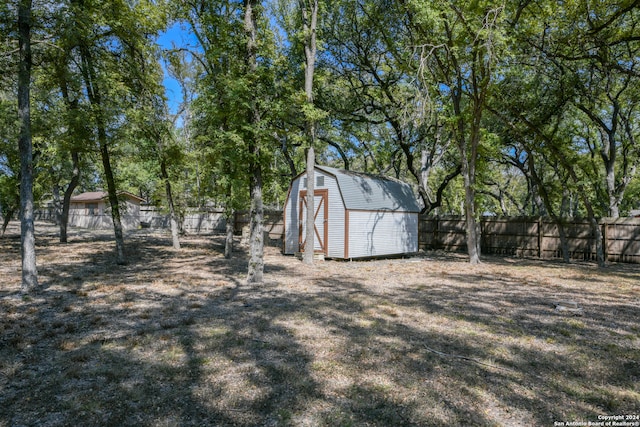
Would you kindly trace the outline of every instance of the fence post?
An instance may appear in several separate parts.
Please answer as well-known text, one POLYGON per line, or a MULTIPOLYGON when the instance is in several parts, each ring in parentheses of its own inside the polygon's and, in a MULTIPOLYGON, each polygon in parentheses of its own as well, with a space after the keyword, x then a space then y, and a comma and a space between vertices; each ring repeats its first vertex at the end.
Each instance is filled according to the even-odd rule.
POLYGON ((539 216, 538 219, 537 223, 538 233, 537 239, 538 249, 538 258, 542 260, 543 251, 542 246, 543 242, 542 221, 542 216, 539 216))
POLYGON ((604 258, 605 262, 609 262, 608 238, 608 218, 603 218, 602 224, 603 228, 602 237, 603 235, 603 246, 604 258))

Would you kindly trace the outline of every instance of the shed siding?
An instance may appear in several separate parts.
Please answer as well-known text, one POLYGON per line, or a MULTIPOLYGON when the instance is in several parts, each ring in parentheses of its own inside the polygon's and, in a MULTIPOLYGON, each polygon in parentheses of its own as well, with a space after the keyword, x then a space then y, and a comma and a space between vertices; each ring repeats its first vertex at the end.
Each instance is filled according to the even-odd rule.
POLYGON ((140 205, 129 201, 127 201, 121 205, 125 206, 121 215, 121 220, 122 224, 125 229, 136 229, 140 228, 140 205))
MULTIPOLYGON (((328 218, 327 257, 342 257, 344 252, 344 228, 343 224, 344 214, 344 207, 336 181, 334 177, 316 169, 315 174, 316 178, 320 176, 324 177, 324 185, 320 186, 316 186, 315 190, 328 189, 328 218)), ((307 174, 303 174, 292 182, 290 191, 285 208, 285 227, 284 254, 293 254, 299 250, 299 235, 300 201, 299 197, 300 191, 306 189, 302 186, 307 174)))
POLYGON ((348 258, 354 258, 418 252, 418 213, 383 211, 349 211, 349 215, 348 258))
POLYGON ((285 210, 285 235, 284 240, 285 254, 293 254, 298 251, 299 234, 298 231, 299 209, 299 194, 302 183, 302 177, 300 177, 292 182, 285 210))
POLYGON ((328 175, 325 179, 325 184, 327 184, 329 209, 328 216, 328 247, 327 256, 331 258, 344 258, 345 228, 344 224, 345 212, 344 205, 336 179, 328 175))

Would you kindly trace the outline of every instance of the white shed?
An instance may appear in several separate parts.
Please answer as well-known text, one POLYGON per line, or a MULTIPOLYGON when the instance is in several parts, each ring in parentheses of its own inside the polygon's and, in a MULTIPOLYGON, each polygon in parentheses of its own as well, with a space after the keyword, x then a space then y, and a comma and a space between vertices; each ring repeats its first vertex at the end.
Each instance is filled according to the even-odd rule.
MULTIPOLYGON (((414 253, 418 251, 418 217, 420 209, 411 187, 407 184, 394 179, 321 166, 315 168, 315 229, 314 250, 330 258, 348 259, 414 253)), ((294 178, 290 186, 284 210, 284 254, 292 254, 304 251, 306 215, 306 172, 294 178)))

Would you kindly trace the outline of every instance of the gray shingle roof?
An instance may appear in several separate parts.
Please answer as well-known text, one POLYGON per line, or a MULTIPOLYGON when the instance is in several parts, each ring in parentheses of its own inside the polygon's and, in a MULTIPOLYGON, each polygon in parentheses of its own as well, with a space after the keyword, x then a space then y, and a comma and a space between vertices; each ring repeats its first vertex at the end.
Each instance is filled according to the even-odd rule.
MULTIPOLYGON (((72 197, 71 200, 73 202, 95 202, 109 199, 108 198, 108 193, 105 191, 98 191, 94 192, 85 192, 72 197)), ((125 196, 130 199, 134 199, 140 201, 144 200, 136 195, 125 191, 118 192, 119 197, 125 196)))
POLYGON ((385 210, 415 212, 421 211, 411 187, 406 183, 393 179, 385 177, 321 166, 316 166, 319 170, 336 177, 342 194, 346 209, 379 210, 385 210))
POLYGON ((99 201, 107 199, 108 195, 107 192, 101 191, 95 192, 87 192, 71 197, 71 201, 75 202, 94 201, 99 201))

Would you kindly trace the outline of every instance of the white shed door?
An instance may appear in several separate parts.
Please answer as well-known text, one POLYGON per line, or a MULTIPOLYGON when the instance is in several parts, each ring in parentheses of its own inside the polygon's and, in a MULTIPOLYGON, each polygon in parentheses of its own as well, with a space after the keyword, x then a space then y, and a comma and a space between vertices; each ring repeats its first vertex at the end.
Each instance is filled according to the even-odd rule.
MULTIPOLYGON (((314 190, 314 207, 315 209, 314 222, 315 235, 314 240, 314 252, 319 252, 327 255, 328 225, 328 190, 314 190)), ((307 191, 303 189, 300 193, 299 201, 300 199, 299 238, 299 251, 304 253, 306 240, 306 227, 307 205, 306 201, 307 191)))

